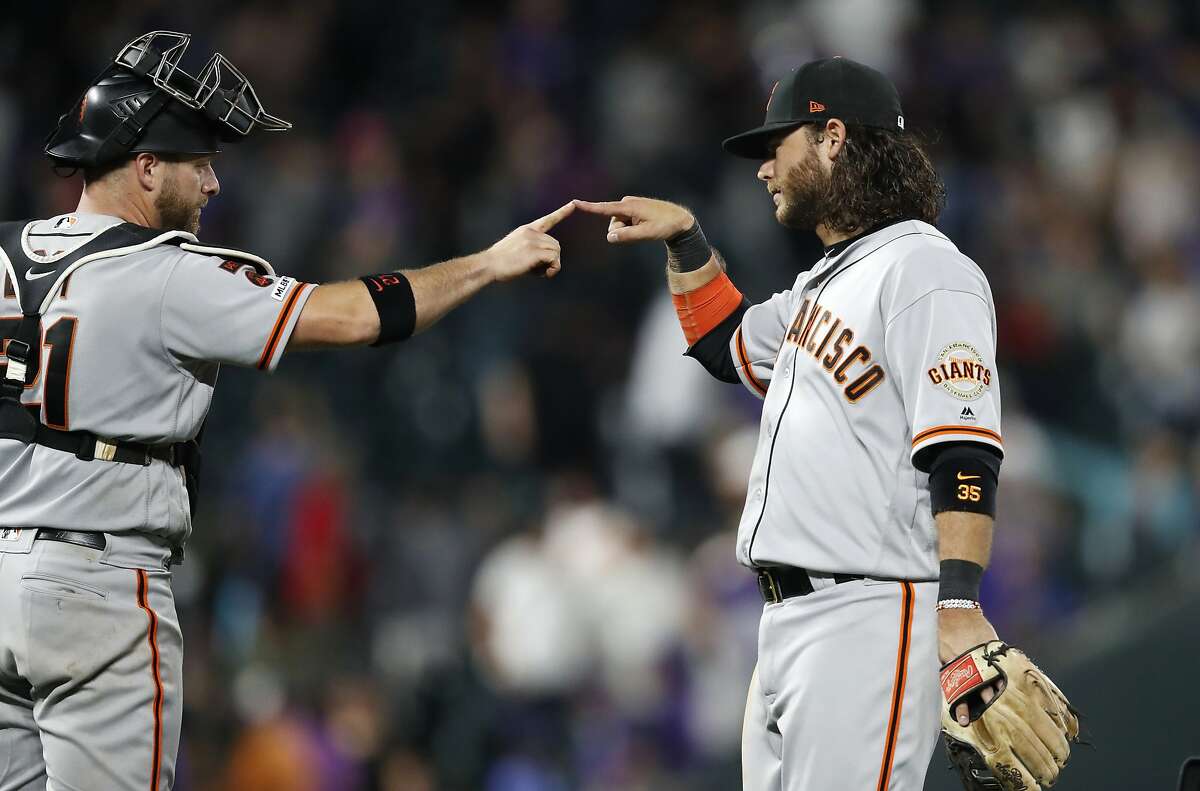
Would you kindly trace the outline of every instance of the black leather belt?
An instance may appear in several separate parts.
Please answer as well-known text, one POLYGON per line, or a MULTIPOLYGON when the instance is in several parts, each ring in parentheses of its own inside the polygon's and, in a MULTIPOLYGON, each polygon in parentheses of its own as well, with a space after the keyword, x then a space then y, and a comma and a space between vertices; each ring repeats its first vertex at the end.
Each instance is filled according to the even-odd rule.
MULTIPOLYGON (((786 566, 763 567, 757 571, 757 579, 760 592, 766 604, 777 603, 793 597, 807 595, 815 591, 808 573, 804 568, 786 566)), ((834 574, 833 578, 836 584, 862 579, 863 575, 834 574)))
POLYGON ((107 544, 105 534, 100 532, 94 532, 72 531, 55 529, 39 528, 35 536, 35 540, 48 540, 78 545, 103 551, 107 544))

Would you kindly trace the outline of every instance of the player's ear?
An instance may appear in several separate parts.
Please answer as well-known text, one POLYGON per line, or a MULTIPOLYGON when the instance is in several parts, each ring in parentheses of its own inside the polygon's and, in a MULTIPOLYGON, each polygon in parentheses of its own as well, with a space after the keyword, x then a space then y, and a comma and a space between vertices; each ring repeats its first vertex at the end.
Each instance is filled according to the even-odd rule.
POLYGON ((834 160, 839 156, 846 141, 847 135, 846 125, 840 119, 834 118, 830 118, 826 123, 823 130, 823 134, 829 145, 828 150, 828 156, 830 160, 834 160))
POLYGON ((144 191, 151 192, 157 188, 165 175, 164 170, 166 163, 153 153, 143 152, 137 154, 133 159, 131 164, 138 184, 144 191))

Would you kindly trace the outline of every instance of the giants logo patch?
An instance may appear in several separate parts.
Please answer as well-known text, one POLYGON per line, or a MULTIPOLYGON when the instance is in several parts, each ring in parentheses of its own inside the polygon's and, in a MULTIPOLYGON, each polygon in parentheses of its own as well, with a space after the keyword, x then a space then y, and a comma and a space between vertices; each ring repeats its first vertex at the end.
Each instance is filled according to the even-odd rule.
POLYGON ((931 382, 959 400, 972 401, 981 397, 990 386, 992 375, 990 369, 985 366, 982 357, 974 346, 965 342, 957 342, 948 345, 941 350, 934 366, 927 370, 927 374, 931 382))

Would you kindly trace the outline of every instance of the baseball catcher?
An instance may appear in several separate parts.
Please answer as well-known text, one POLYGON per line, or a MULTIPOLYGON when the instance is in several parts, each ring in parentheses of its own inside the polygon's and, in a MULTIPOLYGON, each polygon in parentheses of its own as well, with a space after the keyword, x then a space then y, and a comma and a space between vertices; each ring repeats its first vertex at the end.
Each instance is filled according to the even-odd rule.
POLYGON ((943 694, 942 727, 948 755, 968 791, 1032 791, 1053 785, 1070 754, 1070 744, 1078 740, 1079 726, 1077 714, 1058 687, 1021 651, 996 639, 971 649, 945 665, 940 673, 943 694))
POLYGON ((572 204, 517 228, 484 251, 414 269, 379 272, 344 282, 313 284, 277 274, 268 262, 252 253, 204 244, 198 238, 202 209, 221 192, 213 162, 223 147, 259 131, 285 131, 291 124, 265 111, 247 77, 217 52, 193 75, 181 66, 190 34, 155 30, 128 43, 61 118, 44 149, 56 166, 83 172, 79 208, 66 214, 0 223, 0 613, 0 790, 81 789, 170 791, 175 782, 183 712, 183 637, 172 593, 172 567, 182 560, 197 501, 198 444, 222 364, 274 372, 284 355, 305 349, 392 345, 419 333, 491 284, 531 274, 553 277, 561 268, 561 248, 550 229, 574 211, 572 204))

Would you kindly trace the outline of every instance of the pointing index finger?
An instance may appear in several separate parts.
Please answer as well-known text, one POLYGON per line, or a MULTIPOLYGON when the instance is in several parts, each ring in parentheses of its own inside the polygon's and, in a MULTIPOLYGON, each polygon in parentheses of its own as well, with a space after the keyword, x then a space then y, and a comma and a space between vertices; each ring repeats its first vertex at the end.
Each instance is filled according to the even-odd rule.
POLYGON ((576 207, 574 202, 569 202, 554 211, 530 223, 528 227, 542 233, 547 233, 566 217, 573 213, 576 207))
POLYGON ((572 202, 576 207, 585 212, 595 214, 610 216, 615 216, 627 213, 627 208, 622 201, 593 202, 576 199, 572 202))

